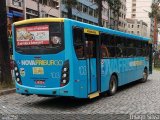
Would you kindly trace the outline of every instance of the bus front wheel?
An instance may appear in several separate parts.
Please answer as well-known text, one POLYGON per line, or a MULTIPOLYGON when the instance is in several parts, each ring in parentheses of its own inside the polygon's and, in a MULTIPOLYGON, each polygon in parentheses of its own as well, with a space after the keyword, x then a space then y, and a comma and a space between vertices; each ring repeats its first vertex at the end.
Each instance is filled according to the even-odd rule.
POLYGON ((117 78, 115 75, 112 75, 110 79, 109 87, 108 94, 111 96, 115 94, 117 90, 118 85, 117 78))
POLYGON ((148 73, 147 69, 144 69, 143 73, 143 77, 140 81, 140 82, 145 83, 148 79, 148 73))

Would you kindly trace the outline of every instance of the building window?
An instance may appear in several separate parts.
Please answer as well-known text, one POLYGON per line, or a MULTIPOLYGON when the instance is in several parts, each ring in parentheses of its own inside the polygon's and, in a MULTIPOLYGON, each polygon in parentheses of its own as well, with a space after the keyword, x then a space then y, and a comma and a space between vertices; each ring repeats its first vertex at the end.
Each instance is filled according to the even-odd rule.
POLYGON ((81 22, 82 22, 82 18, 78 17, 77 16, 77 20, 81 22))
POLYGON ((133 2, 132 7, 136 7, 136 4, 134 3, 133 2))
POLYGON ((47 2, 48 4, 47 0, 43 0, 43 5, 48 5, 47 2))
POLYGON ((136 12, 136 9, 132 9, 132 12, 136 12))
POLYGON ((135 18, 136 16, 136 14, 132 14, 132 18, 135 18))
POLYGON ((94 10, 94 17, 97 18, 98 18, 98 15, 96 10, 94 10))
POLYGON ((62 16, 63 18, 67 18, 67 13, 66 12, 62 12, 62 16))
POLYGON ((82 11, 82 3, 79 3, 78 1, 77 5, 77 9, 78 11, 82 11))
POLYGON ((84 19, 83 18, 83 22, 88 23, 88 20, 84 19))
POLYGON ((91 8, 89 8, 89 15, 93 16, 93 9, 91 8))
POLYGON ((140 25, 137 25, 137 27, 138 29, 140 25))
POLYGON ((88 13, 88 6, 84 5, 83 6, 83 11, 84 13, 88 13))
POLYGON ((134 28, 134 25, 132 25, 132 28, 134 28))
POLYGON ((52 1, 49 2, 49 6, 57 9, 58 8, 57 5, 58 7, 58 2, 50 0, 52 1))

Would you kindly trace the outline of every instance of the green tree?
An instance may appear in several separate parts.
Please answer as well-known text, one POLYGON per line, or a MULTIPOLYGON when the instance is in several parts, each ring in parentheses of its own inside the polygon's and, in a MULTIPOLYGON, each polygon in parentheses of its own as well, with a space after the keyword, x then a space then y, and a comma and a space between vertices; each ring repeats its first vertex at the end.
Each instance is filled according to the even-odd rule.
POLYGON ((114 27, 114 29, 118 29, 119 22, 119 18, 121 5, 121 1, 119 0, 114 0, 113 9, 112 7, 113 13, 113 17, 116 24, 114 27), (116 27, 116 25, 117 25, 117 26, 116 27))
POLYGON ((118 29, 119 19, 121 5, 121 1, 119 0, 107 0, 110 13, 109 20, 110 22, 112 18, 113 19, 113 23, 114 23, 112 27, 114 29, 118 29))
POLYGON ((67 17, 71 19, 72 19, 72 8, 74 8, 77 4, 77 0, 62 0, 62 4, 64 4, 67 10, 67 17))
POLYGON ((157 3, 153 3, 151 6, 151 12, 149 14, 150 19, 151 18, 155 18, 155 16, 157 20, 160 21, 160 11, 159 2, 155 2, 157 3))
POLYGON ((1 72, 0 77, 1 77, 0 81, 2 85, 2 83, 7 84, 11 84, 12 80, 10 67, 10 61, 9 46, 7 32, 7 19, 6 4, 6 0, 0 0, 0 68, 1 66, 0 74, 1 72))
POLYGON ((154 28, 153 37, 153 41, 154 47, 152 48, 156 50, 157 49, 157 45, 158 37, 157 38, 158 34, 157 36, 158 32, 158 24, 160 21, 160 10, 159 3, 160 5, 160 0, 159 0, 156 2, 152 3, 151 8, 151 12, 149 13, 149 17, 153 19, 154 19, 154 28))

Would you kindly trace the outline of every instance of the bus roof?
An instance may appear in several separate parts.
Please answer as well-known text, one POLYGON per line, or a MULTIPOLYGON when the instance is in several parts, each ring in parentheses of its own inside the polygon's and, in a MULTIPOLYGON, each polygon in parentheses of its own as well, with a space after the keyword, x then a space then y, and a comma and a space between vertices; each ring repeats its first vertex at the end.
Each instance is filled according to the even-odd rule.
POLYGON ((121 36, 126 37, 133 39, 144 40, 145 41, 149 41, 152 39, 150 38, 144 37, 136 35, 123 32, 117 30, 113 30, 111 29, 98 26, 85 23, 74 20, 69 19, 65 18, 65 20, 67 20, 78 23, 79 25, 83 27, 88 27, 86 28, 91 29, 99 31, 113 35, 121 36))
POLYGON ((28 19, 20 21, 13 23, 15 25, 20 25, 34 23, 47 22, 64 22, 64 18, 36 18, 32 19, 28 19))
POLYGON ((95 30, 99 31, 113 35, 116 35, 126 37, 133 39, 135 39, 148 41, 152 40, 150 38, 146 38, 146 37, 139 36, 132 34, 127 33, 115 30, 113 30, 111 29, 98 26, 85 23, 70 19, 66 18, 35 18, 33 19, 28 19, 20 21, 14 23, 14 25, 18 26, 19 25, 34 23, 43 22, 61 22, 68 21, 76 23, 78 25, 83 26, 81 27, 86 27, 86 28, 95 30))

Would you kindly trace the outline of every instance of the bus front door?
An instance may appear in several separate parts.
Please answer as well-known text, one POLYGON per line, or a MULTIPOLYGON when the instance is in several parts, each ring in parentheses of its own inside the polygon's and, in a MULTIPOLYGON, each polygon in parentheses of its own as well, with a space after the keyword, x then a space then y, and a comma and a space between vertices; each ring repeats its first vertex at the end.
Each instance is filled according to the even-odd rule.
POLYGON ((85 35, 86 39, 85 43, 86 47, 86 55, 87 69, 88 73, 87 71, 88 75, 87 74, 88 78, 88 94, 94 93, 98 91, 98 87, 99 81, 98 83, 97 67, 97 43, 98 39, 97 39, 98 37, 94 35, 85 35))

